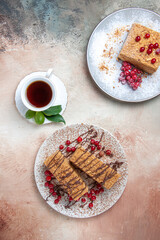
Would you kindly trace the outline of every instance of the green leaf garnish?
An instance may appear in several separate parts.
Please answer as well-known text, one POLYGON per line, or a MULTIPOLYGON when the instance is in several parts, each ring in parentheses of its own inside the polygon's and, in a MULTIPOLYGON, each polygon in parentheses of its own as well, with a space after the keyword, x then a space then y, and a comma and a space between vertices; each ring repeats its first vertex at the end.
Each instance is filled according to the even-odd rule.
POLYGON ((45 114, 43 115, 50 116, 56 115, 60 113, 62 109, 61 105, 56 105, 58 106, 53 106, 42 112, 45 114))
POLYGON ((36 112, 36 114, 34 116, 35 122, 40 125, 41 124, 43 124, 45 120, 45 117, 43 113, 41 112, 36 112))
POLYGON ((46 117, 49 121, 56 122, 63 122, 65 125, 65 121, 63 117, 59 114, 52 116, 46 116, 46 117))
POLYGON ((26 118, 29 119, 33 118, 36 112, 31 110, 28 110, 25 115, 26 118))

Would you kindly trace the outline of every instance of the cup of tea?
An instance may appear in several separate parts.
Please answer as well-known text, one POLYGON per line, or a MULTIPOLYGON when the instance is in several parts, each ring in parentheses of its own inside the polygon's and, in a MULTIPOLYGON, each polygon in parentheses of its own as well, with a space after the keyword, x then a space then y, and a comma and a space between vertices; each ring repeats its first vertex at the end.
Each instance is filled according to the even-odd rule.
POLYGON ((27 80, 22 87, 21 92, 21 98, 24 105, 29 109, 35 111, 43 111, 47 109, 52 106, 56 98, 56 88, 54 84, 50 80, 51 74, 52 76, 53 69, 49 69, 46 73, 46 75, 45 76, 39 75, 32 77, 27 80))

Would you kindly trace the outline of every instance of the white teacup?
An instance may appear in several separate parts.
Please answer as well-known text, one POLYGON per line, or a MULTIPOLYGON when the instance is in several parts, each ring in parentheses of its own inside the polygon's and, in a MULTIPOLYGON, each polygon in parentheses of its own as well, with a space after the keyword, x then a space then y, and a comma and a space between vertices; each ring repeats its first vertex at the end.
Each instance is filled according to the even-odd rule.
POLYGON ((49 69, 46 73, 46 75, 45 76, 39 75, 37 74, 36 76, 32 77, 26 81, 22 87, 21 92, 21 98, 24 105, 29 109, 33 111, 43 111, 47 109, 53 105, 56 98, 57 93, 56 92, 56 88, 54 84, 50 80, 51 74, 52 76, 53 69, 49 69), (37 107, 32 104, 31 103, 28 98, 27 95, 27 88, 33 83, 38 81, 41 81, 48 84, 50 87, 52 91, 52 97, 49 103, 46 105, 42 107, 37 107))

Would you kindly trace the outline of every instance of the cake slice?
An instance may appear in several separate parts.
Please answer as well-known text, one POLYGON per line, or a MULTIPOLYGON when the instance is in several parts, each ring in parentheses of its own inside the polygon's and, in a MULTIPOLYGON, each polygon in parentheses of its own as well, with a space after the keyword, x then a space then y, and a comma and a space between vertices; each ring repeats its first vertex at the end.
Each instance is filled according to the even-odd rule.
POLYGON ((96 181, 101 184, 106 188, 109 189, 116 183, 118 179, 121 175, 118 173, 108 165, 103 163, 103 162, 91 153, 81 147, 82 148, 78 148, 70 158, 70 160, 75 166, 79 168, 87 174, 96 181))
POLYGON ((158 50, 160 46, 160 33, 153 30, 137 23, 133 23, 126 40, 119 54, 118 58, 122 60, 122 61, 126 61, 130 63, 148 73, 154 73, 158 68, 160 64, 160 57, 159 50, 158 50), (149 47, 151 50, 148 51, 149 47))
POLYGON ((45 165, 58 181, 62 186, 65 191, 75 200, 79 199, 82 196, 86 193, 88 192, 88 188, 85 184, 81 177, 79 175, 71 165, 66 157, 59 151, 57 151, 52 155, 47 158, 44 163, 45 165))

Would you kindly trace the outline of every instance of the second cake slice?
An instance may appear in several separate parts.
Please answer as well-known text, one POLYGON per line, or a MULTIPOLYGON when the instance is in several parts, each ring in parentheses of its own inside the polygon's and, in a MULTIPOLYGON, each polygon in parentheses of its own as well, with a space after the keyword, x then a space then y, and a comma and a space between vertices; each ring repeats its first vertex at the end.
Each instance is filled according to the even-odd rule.
POLYGON ((101 184, 106 188, 109 189, 116 183, 118 179, 121 175, 118 173, 108 165, 103 163, 103 162, 91 153, 82 148, 78 148, 75 152, 70 158, 70 160, 72 163, 83 171, 96 181, 101 184))

